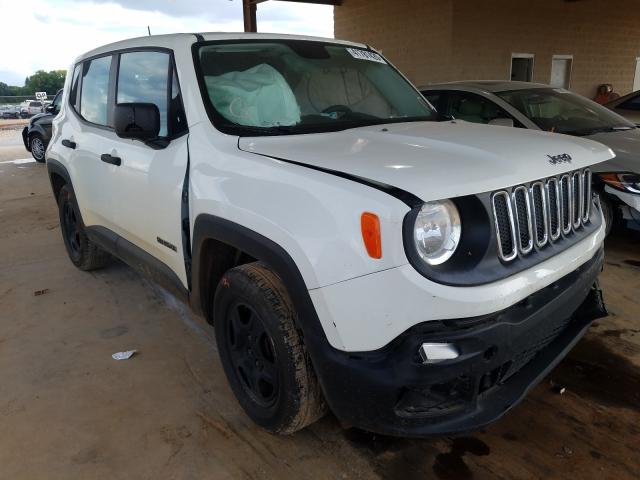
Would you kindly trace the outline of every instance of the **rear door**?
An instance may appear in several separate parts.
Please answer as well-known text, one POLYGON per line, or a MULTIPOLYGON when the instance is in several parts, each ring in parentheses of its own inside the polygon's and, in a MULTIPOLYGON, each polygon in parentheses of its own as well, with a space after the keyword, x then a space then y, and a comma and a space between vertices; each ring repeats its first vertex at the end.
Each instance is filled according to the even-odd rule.
POLYGON ((114 57, 110 54, 84 61, 75 67, 67 105, 72 110, 61 123, 60 142, 55 146, 65 160, 66 166, 70 173, 78 203, 86 227, 98 226, 113 229, 117 195, 111 174, 114 169, 100 160, 100 152, 108 149, 114 135, 109 105, 112 95, 110 87, 110 79, 114 57))
POLYGON ((117 58, 118 65, 116 78, 115 103, 153 103, 159 108, 161 118, 159 138, 151 142, 119 138, 114 133, 102 153, 120 158, 120 166, 111 166, 110 179, 117 193, 114 221, 117 233, 127 241, 147 252, 175 272, 185 286, 187 285, 183 251, 182 226, 182 195, 188 159, 187 126, 177 77, 174 66, 172 53, 167 50, 144 49, 139 51, 128 51, 120 53, 117 58))

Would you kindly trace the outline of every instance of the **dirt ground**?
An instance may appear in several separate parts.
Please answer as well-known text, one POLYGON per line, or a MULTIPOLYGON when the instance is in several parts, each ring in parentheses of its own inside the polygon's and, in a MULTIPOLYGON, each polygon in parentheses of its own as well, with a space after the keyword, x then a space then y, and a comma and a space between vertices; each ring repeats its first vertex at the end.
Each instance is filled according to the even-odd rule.
POLYGON ((94 273, 79 272, 68 261, 60 235, 56 207, 48 184, 45 166, 31 162, 7 164, 7 160, 27 158, 16 130, 0 131, 0 412, 0 479, 16 480, 27 479, 377 479, 526 479, 537 478, 640 479, 640 281, 640 238, 629 232, 617 232, 607 245, 607 261, 602 280, 611 316, 598 322, 565 361, 512 412, 489 428, 460 437, 416 441, 377 436, 355 430, 343 430, 331 415, 292 437, 275 437, 254 426, 236 403, 224 377, 209 326, 120 262, 94 273), (113 361, 111 353, 135 348, 140 352, 127 361, 113 361), (563 396, 552 391, 550 380, 567 387, 563 396))

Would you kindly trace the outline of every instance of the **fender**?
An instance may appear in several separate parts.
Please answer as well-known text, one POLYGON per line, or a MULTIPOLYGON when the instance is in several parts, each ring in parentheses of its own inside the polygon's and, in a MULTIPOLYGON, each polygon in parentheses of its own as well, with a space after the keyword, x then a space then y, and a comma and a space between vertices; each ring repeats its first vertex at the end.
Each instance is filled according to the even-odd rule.
POLYGON ((331 348, 323 329, 303 278, 296 264, 289 254, 279 245, 266 237, 243 226, 223 218, 207 214, 199 214, 194 223, 193 236, 193 273, 192 277, 191 306, 197 313, 202 314, 208 311, 207 299, 200 296, 201 286, 206 272, 201 272, 201 254, 203 245, 206 240, 216 240, 236 248, 256 259, 265 263, 274 270, 284 284, 297 312, 299 327, 302 331, 307 346, 313 358, 320 358, 321 348, 331 348))
POLYGON ((28 131, 27 135, 30 136, 35 133, 39 133, 47 142, 47 138, 51 139, 51 123, 49 123, 49 131, 39 123, 36 120, 28 131))

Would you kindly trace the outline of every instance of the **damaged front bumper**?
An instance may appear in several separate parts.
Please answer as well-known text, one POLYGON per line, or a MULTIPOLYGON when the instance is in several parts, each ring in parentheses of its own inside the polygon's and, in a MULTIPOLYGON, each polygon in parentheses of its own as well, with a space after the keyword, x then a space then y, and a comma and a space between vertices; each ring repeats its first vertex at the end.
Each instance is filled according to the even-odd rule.
POLYGON ((477 429, 498 419, 517 404, 560 361, 585 333, 593 320, 607 315, 597 280, 603 264, 604 252, 600 250, 591 260, 563 278, 504 311, 481 317, 453 320, 425 322, 410 329, 380 350, 360 353, 348 353, 333 349, 326 351, 321 365, 315 364, 331 409, 343 423, 383 434, 420 437, 456 433, 477 429), (458 354, 436 363, 426 362, 420 348, 424 343, 451 345, 458 354))

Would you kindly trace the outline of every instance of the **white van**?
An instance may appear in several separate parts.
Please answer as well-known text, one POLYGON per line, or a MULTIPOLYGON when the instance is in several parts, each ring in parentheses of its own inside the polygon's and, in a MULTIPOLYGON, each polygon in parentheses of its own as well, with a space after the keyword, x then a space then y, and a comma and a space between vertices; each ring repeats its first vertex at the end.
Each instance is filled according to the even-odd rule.
POLYGON ((597 279, 603 263, 604 225, 597 198, 591 191, 590 165, 613 158, 611 150, 595 142, 539 132, 511 131, 441 119, 424 98, 382 55, 363 44, 295 36, 252 34, 181 34, 138 38, 104 46, 79 57, 69 71, 61 111, 53 123, 53 137, 46 152, 48 171, 60 211, 61 231, 71 261, 82 271, 102 267, 113 254, 180 296, 214 326, 222 364, 239 403, 256 423, 273 432, 291 433, 318 419, 329 408, 343 423, 386 434, 421 436, 476 429, 500 417, 517 403, 577 342, 594 319, 605 314, 597 279))

